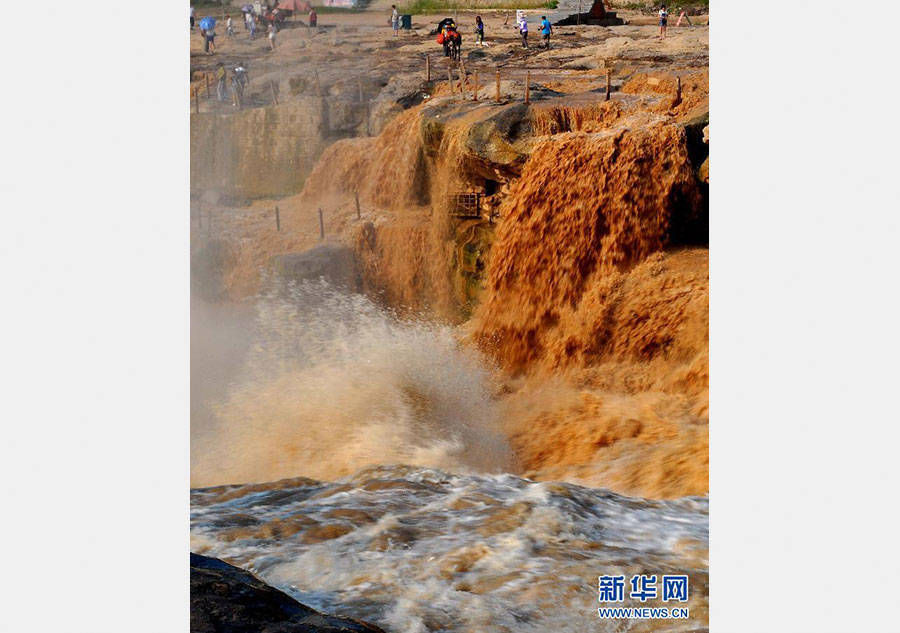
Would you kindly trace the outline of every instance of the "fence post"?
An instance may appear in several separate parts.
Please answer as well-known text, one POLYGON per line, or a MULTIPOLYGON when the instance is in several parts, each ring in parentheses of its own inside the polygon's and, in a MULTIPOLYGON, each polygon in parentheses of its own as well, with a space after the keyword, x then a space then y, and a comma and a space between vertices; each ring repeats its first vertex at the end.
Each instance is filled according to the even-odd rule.
POLYGON ((320 239, 324 239, 325 235, 324 227, 323 212, 321 208, 318 209, 318 210, 320 229, 320 239))
POLYGON ((496 71, 496 102, 499 103, 501 98, 501 92, 500 88, 501 82, 499 68, 496 71))
POLYGON ((430 82, 431 80, 431 74, 430 57, 431 56, 426 54, 425 60, 426 76, 426 82, 430 82))
POLYGON ((274 82, 270 81, 269 83, 271 91, 273 97, 273 101, 275 105, 278 105, 278 100, 274 82))
POLYGON ((606 76, 606 96, 605 100, 608 101, 610 100, 611 90, 611 73, 610 69, 607 69, 606 76))
POLYGON ((473 97, 473 101, 478 101, 478 85, 479 79, 477 69, 474 74, 473 97))
POLYGON ((275 210, 276 228, 277 232, 280 232, 280 216, 279 207, 277 206, 276 205, 275 210))
POLYGON ((358 89, 360 103, 364 101, 364 95, 361 80, 358 80, 358 89))
POLYGON ((530 71, 526 72, 525 96, 525 103, 528 104, 530 103, 530 71))
POLYGON ((208 73, 205 74, 206 90, 206 98, 209 99, 210 97, 210 86, 209 77, 208 73))
POLYGON ((460 59, 460 91, 462 100, 465 101, 466 97, 465 84, 467 76, 464 63, 460 59))
POLYGON ((354 190, 355 199, 355 203, 357 215, 357 219, 361 221, 361 213, 359 199, 358 190, 354 190))
POLYGON ((682 89, 681 76, 676 76, 677 86, 675 106, 676 105, 680 104, 682 100, 682 89))

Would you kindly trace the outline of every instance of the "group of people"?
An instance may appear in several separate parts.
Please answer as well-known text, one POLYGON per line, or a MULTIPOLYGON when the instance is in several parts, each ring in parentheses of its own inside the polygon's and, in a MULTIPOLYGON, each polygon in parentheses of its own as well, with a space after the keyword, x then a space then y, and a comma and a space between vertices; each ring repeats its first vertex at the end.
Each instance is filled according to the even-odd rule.
MULTIPOLYGON (((247 68, 240 62, 232 71, 230 77, 232 101, 234 108, 243 103, 243 94, 245 86, 249 83, 249 73, 247 68)), ((220 62, 217 67, 216 73, 217 89, 217 100, 221 102, 225 101, 227 97, 227 91, 226 86, 228 75, 224 64, 220 62)))
MULTIPOLYGON (((283 22, 283 16, 279 12, 279 8, 271 9, 267 6, 263 17, 257 16, 252 10, 243 12, 244 31, 249 34, 249 39, 254 41, 262 18, 266 24, 266 33, 271 49, 275 49, 279 23, 283 22)), ((216 50, 215 41, 216 33, 214 28, 206 29, 201 28, 200 33, 204 40, 204 51, 208 54, 213 54, 216 50)), ((228 37, 234 37, 234 24, 230 15, 225 15, 225 32, 228 37)), ((195 31, 196 17, 195 8, 190 5, 190 28, 191 32, 195 31)), ((317 14, 312 7, 309 12, 309 27, 317 27, 317 14)))
MULTIPOLYGON (((552 26, 546 16, 542 16, 540 25, 542 37, 542 42, 545 49, 549 49, 552 30, 552 26)), ((529 31, 526 17, 523 12, 518 26, 522 39, 522 47, 526 49, 529 48, 528 43, 528 33, 529 31)))

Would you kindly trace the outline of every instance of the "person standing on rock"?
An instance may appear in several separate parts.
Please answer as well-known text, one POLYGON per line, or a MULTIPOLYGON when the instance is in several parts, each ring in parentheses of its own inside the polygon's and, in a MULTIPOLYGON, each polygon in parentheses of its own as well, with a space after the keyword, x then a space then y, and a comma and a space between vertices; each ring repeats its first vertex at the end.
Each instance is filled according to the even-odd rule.
POLYGON ((484 45, 484 24, 482 20, 481 16, 476 16, 475 22, 476 38, 476 44, 483 47, 484 45))
POLYGON ((396 5, 392 5, 391 21, 393 32, 393 37, 399 37, 399 14, 396 5))
POLYGON ((668 14, 666 5, 662 5, 658 14, 659 18, 660 36, 659 34, 660 39, 664 39, 666 35, 667 23, 668 14))
POLYGON ((552 30, 552 26, 545 16, 542 16, 541 28, 542 38, 544 45, 545 49, 549 50, 550 46, 550 38, 552 30))
POLYGON ((226 36, 231 37, 234 35, 233 21, 230 15, 226 15, 226 36))
POLYGON ((311 7, 309 13, 309 27, 313 28, 317 28, 317 14, 314 8, 311 7))
POLYGON ((522 39, 522 47, 527 50, 528 47, 527 37, 528 35, 528 26, 526 18, 524 14, 523 15, 521 21, 519 24, 519 29, 522 39))

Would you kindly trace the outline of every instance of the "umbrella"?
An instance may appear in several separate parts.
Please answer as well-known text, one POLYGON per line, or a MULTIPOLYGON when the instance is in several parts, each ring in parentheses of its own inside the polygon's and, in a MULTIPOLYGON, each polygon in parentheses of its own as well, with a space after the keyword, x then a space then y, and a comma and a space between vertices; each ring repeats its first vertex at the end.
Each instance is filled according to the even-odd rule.
POLYGON ((305 12, 310 10, 311 6, 309 3, 304 0, 282 0, 278 3, 277 8, 295 12, 305 12))
POLYGON ((245 13, 253 13, 254 11, 253 7, 249 4, 246 4, 241 7, 241 11, 245 13))
POLYGON ((215 19, 211 17, 205 17, 200 20, 199 25, 201 29, 205 31, 209 31, 213 30, 216 23, 215 19))

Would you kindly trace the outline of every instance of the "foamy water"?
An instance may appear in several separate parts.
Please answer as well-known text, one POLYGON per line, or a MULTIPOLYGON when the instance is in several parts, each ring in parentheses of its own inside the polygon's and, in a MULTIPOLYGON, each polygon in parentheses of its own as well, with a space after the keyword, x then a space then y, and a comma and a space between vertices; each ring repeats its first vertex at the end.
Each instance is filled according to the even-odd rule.
POLYGON ((300 475, 326 479, 347 475, 366 465, 405 463, 464 471, 497 472, 508 469, 509 454, 504 438, 496 431, 497 407, 490 394, 491 372, 478 353, 460 347, 452 327, 395 316, 361 295, 346 293, 323 281, 285 284, 272 280, 258 299, 256 323, 250 335, 252 342, 245 367, 232 384, 224 401, 213 405, 217 418, 206 432, 195 435, 201 446, 192 465, 192 485, 272 480, 300 475))
POLYGON ((689 497, 673 501, 654 501, 620 496, 608 491, 558 483, 536 483, 509 475, 460 475, 429 468, 393 466, 369 468, 337 481, 292 480, 265 485, 232 486, 191 491, 192 551, 220 557, 256 573, 266 581, 311 606, 368 620, 396 633, 422 633, 426 631, 473 632, 621 631, 633 628, 621 622, 601 621, 597 614, 597 575, 687 573, 690 579, 690 621, 651 621, 653 631, 698 630, 708 625, 708 498, 689 497))

